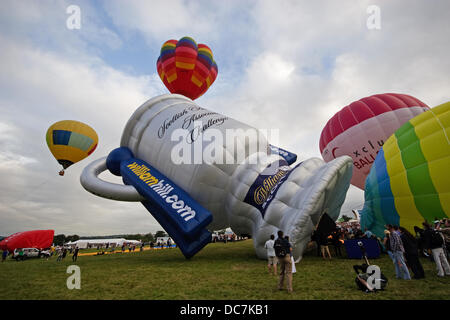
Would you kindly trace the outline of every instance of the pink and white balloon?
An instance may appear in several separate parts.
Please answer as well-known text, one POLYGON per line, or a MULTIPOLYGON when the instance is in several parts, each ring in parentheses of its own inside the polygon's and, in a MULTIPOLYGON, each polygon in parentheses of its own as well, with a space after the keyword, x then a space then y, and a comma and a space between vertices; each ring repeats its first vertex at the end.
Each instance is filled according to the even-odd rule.
POLYGON ((345 107, 335 114, 327 123, 322 131, 320 139, 320 151, 324 160, 328 162, 342 155, 347 155, 352 157, 354 166, 351 183, 364 191, 365 181, 367 176, 379 150, 380 150, 386 140, 403 124, 418 115, 430 109, 428 106, 419 100, 409 95, 403 94, 387 93, 385 94, 378 94, 358 100, 345 107))

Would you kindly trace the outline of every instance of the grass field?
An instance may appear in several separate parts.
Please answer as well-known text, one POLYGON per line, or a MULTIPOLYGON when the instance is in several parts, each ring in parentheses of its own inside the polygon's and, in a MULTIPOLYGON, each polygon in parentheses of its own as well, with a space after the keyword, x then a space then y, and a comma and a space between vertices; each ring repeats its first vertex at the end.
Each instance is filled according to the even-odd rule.
POLYGON ((115 254, 99 256, 81 256, 76 263, 81 269, 81 290, 69 290, 65 284, 69 276, 66 272, 68 266, 74 264, 70 255, 63 262, 57 262, 55 256, 48 260, 40 259, 17 262, 9 258, 5 262, 0 264, 0 299, 151 299, 222 300, 259 299, 264 300, 339 299, 361 299, 365 300, 386 299, 405 299, 450 300, 450 277, 437 278, 434 262, 422 258, 426 279, 405 281, 395 279, 394 268, 387 254, 370 262, 380 266, 382 271, 389 279, 387 290, 373 294, 366 294, 356 289, 354 280, 355 276, 352 265, 361 261, 339 258, 335 258, 331 261, 324 261, 311 253, 306 255, 302 261, 296 265, 297 271, 293 276, 293 294, 277 290, 278 277, 268 274, 265 260, 256 259, 251 239, 241 242, 209 244, 199 253, 190 260, 186 260, 178 249, 153 250, 123 254, 115 254))

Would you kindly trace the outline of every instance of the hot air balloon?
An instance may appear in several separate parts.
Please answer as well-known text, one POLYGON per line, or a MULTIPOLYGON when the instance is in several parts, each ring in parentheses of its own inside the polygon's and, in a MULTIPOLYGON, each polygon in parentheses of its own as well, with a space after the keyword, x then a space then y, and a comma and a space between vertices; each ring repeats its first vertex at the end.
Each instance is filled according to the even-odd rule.
POLYGON ((157 70, 161 79, 170 92, 181 94, 193 100, 204 94, 216 79, 218 72, 218 68, 210 48, 204 44, 197 44, 194 39, 187 37, 182 37, 179 41, 173 40, 169 40, 164 43, 157 61, 157 70))
POLYGON ((360 222, 362 228, 367 228, 379 236, 383 236, 384 224, 400 225, 413 232, 415 226, 421 227, 421 223, 426 220, 429 222, 450 216, 450 101, 429 110, 412 119, 399 128, 386 142, 378 154, 366 181, 365 192, 365 204, 361 214, 360 222))
POLYGON ((31 231, 19 232, 12 235, 4 239, 0 243, 0 249, 4 250, 8 250, 10 252, 14 251, 17 248, 33 248, 42 249, 50 247, 52 245, 54 236, 54 230, 33 230, 31 231))
POLYGON ((46 136, 47 145, 55 158, 63 167, 59 174, 64 176, 64 170, 73 164, 87 157, 96 149, 98 142, 98 137, 96 132, 89 126, 81 122, 72 120, 65 120, 54 123, 48 130, 46 136))
POLYGON ((363 190, 366 178, 375 159, 379 150, 387 139, 403 124, 414 117, 430 109, 427 105, 412 96, 401 94, 388 93, 370 96, 354 102, 342 109, 329 120, 322 131, 320 139, 320 151, 324 160, 328 162, 342 155, 347 155, 352 157, 354 166, 352 179, 351 183, 357 187, 363 190))

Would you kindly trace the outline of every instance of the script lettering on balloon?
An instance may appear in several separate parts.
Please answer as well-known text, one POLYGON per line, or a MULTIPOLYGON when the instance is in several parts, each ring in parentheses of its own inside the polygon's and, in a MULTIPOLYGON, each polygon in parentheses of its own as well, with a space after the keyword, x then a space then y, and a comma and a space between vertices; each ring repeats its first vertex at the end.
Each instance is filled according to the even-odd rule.
POLYGON ((228 117, 220 117, 215 119, 214 118, 210 119, 209 118, 206 124, 201 123, 201 124, 194 126, 194 128, 190 130, 189 131, 188 135, 186 137, 186 141, 189 145, 193 143, 197 140, 199 136, 209 128, 213 126, 218 126, 222 125, 225 121, 229 119, 228 117))
MULTIPOLYGON (((258 209, 264 217, 267 208, 274 198, 279 189, 293 171, 285 160, 279 160, 278 162, 274 162, 264 169, 250 187, 244 200, 247 203, 258 209), (278 168, 275 174, 270 174, 273 170, 273 167, 278 168)), ((302 163, 299 163, 294 169, 298 167, 302 163)))
POLYGON ((175 114, 170 118, 164 120, 162 125, 161 126, 158 131, 158 136, 160 139, 164 137, 166 131, 179 119, 190 112, 194 112, 202 109, 205 110, 203 108, 196 106, 189 106, 182 111, 175 114))

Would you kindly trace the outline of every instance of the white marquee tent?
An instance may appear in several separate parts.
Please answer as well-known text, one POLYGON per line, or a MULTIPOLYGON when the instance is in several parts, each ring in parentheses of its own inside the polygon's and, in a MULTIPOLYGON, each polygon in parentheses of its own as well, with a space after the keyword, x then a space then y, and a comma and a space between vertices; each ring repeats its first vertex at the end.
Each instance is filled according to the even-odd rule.
POLYGON ((76 247, 77 247, 81 249, 88 248, 89 244, 91 247, 104 246, 108 245, 111 246, 119 247, 125 244, 126 245, 137 245, 137 246, 141 245, 141 242, 137 240, 128 240, 123 238, 120 238, 116 239, 83 239, 72 242, 71 242, 64 244, 69 246, 76 247))

